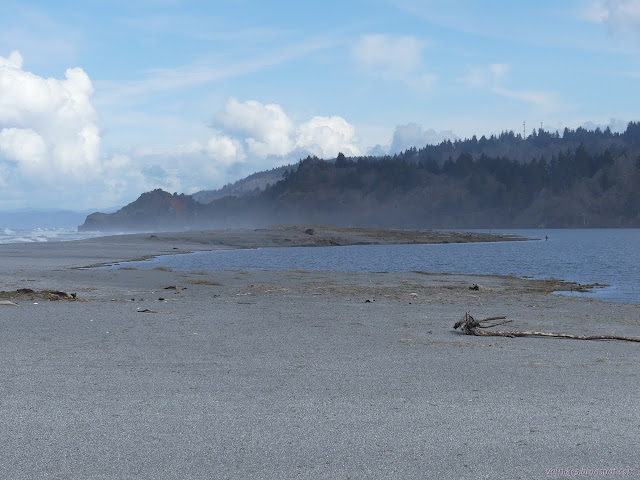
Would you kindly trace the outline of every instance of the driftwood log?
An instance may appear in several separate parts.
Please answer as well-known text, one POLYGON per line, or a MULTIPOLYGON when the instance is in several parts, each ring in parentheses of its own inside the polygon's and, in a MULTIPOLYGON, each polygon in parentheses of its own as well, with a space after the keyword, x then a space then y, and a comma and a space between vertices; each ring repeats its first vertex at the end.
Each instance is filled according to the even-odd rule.
POLYGON ((584 340, 620 340, 636 342, 640 342, 640 337, 629 337, 613 335, 578 335, 563 333, 556 333, 533 331, 510 331, 488 330, 485 329, 501 325, 511 323, 513 320, 507 320, 505 316, 491 317, 479 320, 474 319, 470 313, 466 312, 463 318, 454 324, 454 329, 461 329, 462 332, 468 335, 481 336, 498 336, 511 338, 518 337, 532 336, 537 337, 554 337, 584 340))

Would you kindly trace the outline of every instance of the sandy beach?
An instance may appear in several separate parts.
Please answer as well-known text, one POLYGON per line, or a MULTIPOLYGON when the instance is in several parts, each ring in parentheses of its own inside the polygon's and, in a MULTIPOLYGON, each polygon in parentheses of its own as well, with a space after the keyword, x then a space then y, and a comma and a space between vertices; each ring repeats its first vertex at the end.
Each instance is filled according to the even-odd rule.
POLYGON ((514 321, 508 329, 640 337, 640 305, 618 304, 551 293, 574 287, 559 281, 535 281, 509 277, 431 274, 427 272, 365 274, 297 271, 281 272, 136 270, 125 266, 111 270, 82 268, 160 255, 219 248, 428 242, 487 241, 489 237, 433 232, 391 233, 310 226, 238 231, 137 234, 59 243, 1 245, 0 298, 17 305, 0 305, 0 432, 0 479, 246 479, 250 478, 355 479, 385 478, 508 479, 604 477, 640 478, 639 343, 538 338, 471 337, 453 330, 453 324, 469 311, 476 317, 506 316, 514 321), (51 291, 74 293, 74 298, 53 300, 51 291))

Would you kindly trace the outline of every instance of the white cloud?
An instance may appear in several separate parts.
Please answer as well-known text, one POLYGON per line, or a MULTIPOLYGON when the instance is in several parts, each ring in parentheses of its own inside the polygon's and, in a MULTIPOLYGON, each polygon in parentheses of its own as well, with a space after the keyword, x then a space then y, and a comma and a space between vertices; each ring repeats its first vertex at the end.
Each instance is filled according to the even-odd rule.
POLYGON ((228 166, 247 161, 247 167, 269 168, 287 161, 295 161, 299 158, 310 154, 325 158, 331 158, 341 151, 348 155, 358 155, 360 150, 354 145, 355 129, 344 118, 337 116, 326 117, 316 116, 298 125, 288 116, 279 104, 263 104, 254 100, 241 102, 234 98, 229 98, 222 111, 217 114, 215 124, 219 131, 211 137, 206 148, 213 161, 221 166, 228 166))
POLYGON ((466 77, 462 78, 462 82, 473 88, 482 88, 491 87, 501 83, 506 80, 510 71, 511 67, 508 63, 494 63, 487 66, 478 66, 470 67, 466 77))
POLYGON ((171 191, 192 193, 202 188, 216 188, 255 172, 296 161, 309 154, 329 158, 341 151, 348 155, 359 155, 354 127, 339 116, 316 116, 301 122, 295 122, 280 105, 252 100, 242 102, 230 97, 215 118, 214 132, 194 136, 181 143, 161 147, 155 146, 116 151, 103 157, 101 153, 101 137, 97 122, 98 115, 92 104, 93 85, 88 75, 80 68, 67 69, 64 78, 45 78, 23 69, 22 57, 18 51, 0 58, 0 184, 4 193, 0 205, 17 207, 31 205, 55 205, 62 208, 97 208, 128 203, 145 191, 160 188, 171 191))
POLYGON ((428 45, 412 36, 400 36, 381 34, 362 35, 352 48, 351 53, 358 66, 366 73, 388 80, 401 80, 410 86, 422 89, 427 89, 432 87, 436 80, 436 75, 429 73, 425 73, 422 61, 422 50, 428 45))
POLYGON ((409 36, 397 36, 377 34, 363 35, 355 45, 352 50, 352 54, 362 67, 368 70, 380 72, 384 74, 408 73, 420 66, 421 60, 421 51, 424 45, 413 37, 409 36))
POLYGON ((489 66, 489 71, 491 72, 494 81, 499 83, 503 81, 507 76, 511 68, 509 64, 503 63, 494 63, 489 66))
POLYGON ((120 154, 115 154, 112 158, 104 162, 104 168, 112 170, 117 170, 129 167, 131 163, 131 159, 128 155, 120 154))
POLYGON ((254 73, 299 59, 336 46, 340 43, 333 38, 328 37, 314 37, 288 44, 280 48, 272 49, 260 53, 254 57, 244 58, 240 56, 221 62, 219 56, 197 56, 193 63, 173 68, 155 68, 140 73, 144 78, 122 81, 103 81, 98 84, 100 95, 97 105, 128 104, 135 102, 139 102, 150 94, 167 91, 176 90, 192 89, 197 87, 254 73))
POLYGON ((246 157, 244 150, 240 141, 224 135, 215 135, 209 139, 206 149, 208 153, 215 161, 220 166, 228 166, 234 163, 239 163, 244 161, 246 157))
POLYGON ((358 148, 352 144, 355 134, 355 128, 344 119, 338 116, 327 117, 317 116, 306 122, 300 125, 297 130, 296 146, 301 149, 309 152, 321 158, 331 158, 336 156, 340 151, 348 156, 360 155, 358 148))
POLYGON ((258 157, 265 157, 269 155, 285 155, 293 149, 294 145, 293 135, 295 131, 294 124, 278 104, 262 104, 256 101, 250 100, 243 103, 234 98, 229 98, 223 110, 216 117, 217 123, 223 130, 238 134, 244 137, 249 153, 258 157))
POLYGON ((495 86, 492 90, 494 93, 507 98, 532 104, 544 112, 551 112, 557 109, 559 102, 556 94, 552 92, 541 91, 537 90, 518 90, 505 88, 501 86, 495 86))
POLYGON ((551 112, 557 109, 560 103, 556 93, 541 90, 508 88, 505 84, 509 78, 511 67, 509 63, 495 63, 485 66, 477 66, 469 68, 468 74, 460 81, 472 88, 478 88, 485 89, 494 94, 506 98, 532 104, 543 112, 551 112))
POLYGON ((18 51, 14 51, 6 58, 0 57, 0 67, 9 67, 19 69, 21 69, 23 64, 23 59, 21 55, 18 51))
POLYGON ((18 51, 12 53, 6 58, 0 56, 0 163, 8 163, 11 170, 25 180, 36 183, 44 181, 82 181, 100 171, 99 159, 101 138, 96 122, 96 113, 90 101, 93 90, 91 80, 81 68, 67 69, 64 79, 44 78, 22 69, 22 57, 18 51))
POLYGON ((606 0, 604 1, 593 2, 580 12, 583 19, 592 22, 605 24, 613 32, 628 32, 640 34, 640 2, 637 0, 606 0))
POLYGON ((605 3, 606 13, 605 22, 612 31, 622 31, 640 34, 640 2, 637 0, 609 0, 605 3))
POLYGON ((410 123, 405 125, 398 125, 395 130, 392 141, 388 151, 389 154, 399 153, 413 147, 421 148, 429 144, 436 145, 447 139, 455 139, 456 135, 450 131, 442 131, 438 132, 433 129, 424 129, 419 125, 414 123, 410 123))
POLYGON ((604 3, 600 1, 596 2, 593 2, 579 10, 578 13, 579 17, 583 20, 594 23, 603 23, 607 20, 608 13, 607 9, 604 3))
MULTIPOLYGON (((617 118, 612 118, 607 121, 589 121, 583 122, 580 126, 588 130, 594 130, 599 127, 603 131, 608 128, 613 132, 617 132, 622 133, 627 129, 628 123, 627 121, 617 118)), ((559 130, 563 130, 564 126, 558 129, 559 130)), ((576 128, 574 125, 568 128, 576 128)))
POLYGON ((0 154, 6 158, 19 163, 28 171, 33 174, 39 174, 46 173, 45 159, 47 150, 44 140, 39 134, 30 129, 9 128, 0 129, 0 154))

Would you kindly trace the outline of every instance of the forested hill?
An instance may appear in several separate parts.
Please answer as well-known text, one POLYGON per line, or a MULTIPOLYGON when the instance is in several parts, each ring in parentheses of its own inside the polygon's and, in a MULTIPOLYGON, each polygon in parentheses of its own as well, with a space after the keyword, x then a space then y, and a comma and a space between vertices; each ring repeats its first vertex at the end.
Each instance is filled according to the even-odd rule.
POLYGON ((277 223, 302 223, 419 228, 578 227, 640 227, 640 124, 631 122, 624 133, 616 134, 609 131, 566 130, 562 135, 538 130, 525 139, 510 132, 494 137, 443 143, 418 149, 411 149, 395 156, 347 158, 340 153, 336 159, 326 160, 310 157, 300 161, 296 168, 284 171, 283 179, 261 191, 240 197, 220 198, 206 205, 182 201, 180 210, 173 209, 174 200, 163 202, 160 210, 150 211, 148 193, 142 208, 140 199, 112 215, 92 214, 81 228, 87 230, 146 229, 144 218, 154 218, 153 228, 183 227, 192 228, 261 225, 277 223), (126 211, 136 211, 135 221, 126 211))
POLYGON ((491 157, 506 157, 518 163, 527 163, 534 159, 546 158, 548 160, 562 152, 573 151, 582 145, 591 153, 601 153, 608 148, 624 149, 640 147, 640 123, 630 122, 625 133, 613 133, 609 128, 602 130, 598 128, 591 131, 580 127, 575 130, 565 128, 563 133, 545 131, 541 129, 534 130, 523 140, 523 136, 512 131, 506 131, 497 136, 493 135, 488 138, 482 136, 479 140, 475 135, 470 139, 452 141, 448 140, 436 145, 428 145, 420 149, 412 148, 398 155, 407 161, 422 162, 432 159, 441 165, 450 158, 455 158, 462 153, 470 153, 475 159, 482 154, 491 157))

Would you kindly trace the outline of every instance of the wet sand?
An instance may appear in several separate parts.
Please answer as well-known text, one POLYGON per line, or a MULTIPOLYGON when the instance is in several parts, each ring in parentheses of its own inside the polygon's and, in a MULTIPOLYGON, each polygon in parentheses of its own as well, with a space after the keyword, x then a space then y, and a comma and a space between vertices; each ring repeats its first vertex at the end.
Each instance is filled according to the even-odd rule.
POLYGON ((20 306, 0 305, 0 399, 0 478, 238 478, 571 478, 594 469, 630 469, 631 478, 639 476, 640 425, 638 421, 639 343, 538 338, 467 337, 451 328, 467 310, 477 317, 507 315, 512 329, 640 336, 640 307, 551 294, 564 284, 506 277, 429 274, 358 274, 323 272, 181 272, 131 269, 99 270, 79 267, 178 252, 343 238, 359 243, 375 237, 372 232, 339 236, 337 229, 293 230, 202 232, 106 237, 77 242, 1 246, 0 291, 20 306), (60 290, 77 294, 74 300, 48 300, 41 290, 60 290), (14 293, 24 287, 36 293, 14 293))

